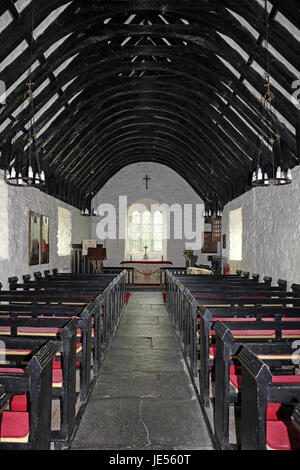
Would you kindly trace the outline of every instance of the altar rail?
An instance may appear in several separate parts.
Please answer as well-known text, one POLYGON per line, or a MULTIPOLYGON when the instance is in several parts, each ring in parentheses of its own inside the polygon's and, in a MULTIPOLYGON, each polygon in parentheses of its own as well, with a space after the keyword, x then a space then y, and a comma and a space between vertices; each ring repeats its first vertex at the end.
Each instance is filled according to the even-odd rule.
MULTIPOLYGON (((126 278, 126 285, 131 286, 135 285, 134 284, 134 268, 128 267, 126 267, 126 273, 127 271, 126 278)), ((120 273, 125 269, 121 267, 103 267, 103 274, 116 274, 116 275, 120 273)))

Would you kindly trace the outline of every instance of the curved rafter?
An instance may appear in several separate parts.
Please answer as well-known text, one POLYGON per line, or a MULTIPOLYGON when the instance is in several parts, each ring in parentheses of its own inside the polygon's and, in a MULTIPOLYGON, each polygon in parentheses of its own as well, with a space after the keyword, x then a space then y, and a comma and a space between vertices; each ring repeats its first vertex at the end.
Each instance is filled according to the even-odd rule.
MULTIPOLYGON (((265 63, 263 2, 259 0, 240 2, 233 0, 174 0, 168 3, 158 0, 112 0, 108 1, 88 0, 35 0, 36 7, 33 57, 28 46, 31 40, 31 4, 29 0, 0 1, 0 16, 9 23, 1 32, 0 62, 2 69, 1 77, 10 93, 0 111, 0 131, 2 146, 0 166, 5 169, 11 158, 11 140, 16 136, 15 144, 21 148, 26 141, 27 111, 22 109, 24 80, 17 81, 32 65, 36 66, 33 75, 38 93, 35 99, 37 140, 48 175, 49 184, 43 190, 80 208, 89 188, 91 167, 95 170, 94 183, 96 192, 119 170, 130 163, 142 161, 155 161, 169 166, 182 175, 200 196, 205 197, 212 162, 216 173, 216 190, 225 202, 249 189, 249 173, 252 167, 253 151, 259 130, 259 97, 263 92, 263 72, 265 63), (21 43, 24 48, 16 54, 21 43)), ((296 0, 271 0, 270 5, 270 38, 271 50, 270 72, 274 81, 275 105, 280 117, 280 131, 286 158, 291 167, 299 163, 296 141, 297 109, 292 100, 292 83, 299 78, 299 5, 296 0)))

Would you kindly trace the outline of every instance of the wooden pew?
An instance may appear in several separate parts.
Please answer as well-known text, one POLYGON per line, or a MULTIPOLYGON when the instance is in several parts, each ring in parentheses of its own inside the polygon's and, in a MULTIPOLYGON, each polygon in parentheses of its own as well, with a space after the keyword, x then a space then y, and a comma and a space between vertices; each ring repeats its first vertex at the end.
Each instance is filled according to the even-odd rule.
POLYGON ((16 277, 10 278, 10 289, 18 293, 19 289, 31 292, 30 288, 34 291, 43 292, 47 295, 55 293, 56 296, 63 295, 67 296, 72 299, 76 299, 76 304, 81 299, 93 299, 102 294, 104 298, 104 307, 107 311, 105 315, 105 330, 107 337, 111 335, 119 321, 125 307, 126 302, 125 295, 125 288, 126 272, 125 269, 122 273, 112 279, 110 275, 105 277, 111 281, 107 284, 107 282, 94 284, 88 281, 84 282, 62 281, 50 281, 44 280, 44 282, 36 281, 29 281, 22 284, 18 283, 16 277))
MULTIPOLYGON (((213 327, 216 334, 215 365, 214 364, 215 380, 214 430, 217 441, 221 449, 227 449, 231 448, 229 441, 229 409, 231 404, 237 404, 239 387, 239 376, 236 359, 243 345, 247 345, 251 350, 260 355, 261 358, 268 359, 273 368, 277 371, 278 375, 288 374, 293 376, 295 372, 295 366, 289 370, 283 370, 282 365, 286 365, 287 359, 292 367, 291 359, 294 352, 293 348, 294 342, 294 338, 300 333, 297 329, 298 322, 286 322, 276 327, 276 336, 266 339, 264 333, 261 337, 257 336, 259 325, 250 327, 247 323, 248 334, 236 336, 236 331, 243 331, 245 324, 241 322, 235 322, 229 326, 228 323, 217 321, 213 327), (235 391, 231 393, 231 386, 233 386, 235 391), (292 334, 295 330, 295 336, 292 334)), ((267 325, 263 325, 262 328, 268 330, 267 325)), ((270 323, 269 328, 273 327, 270 323)))
POLYGON ((58 342, 48 341, 32 356, 24 370, 20 371, 16 368, 3 368, 0 377, 1 392, 0 407, 0 450, 50 450, 51 430, 52 378, 52 366, 53 360, 57 352, 58 342), (13 396, 27 394, 30 405, 29 409, 25 411, 13 411, 7 407, 13 396))
POLYGON ((82 329, 82 338, 84 342, 87 335, 91 336, 93 359, 93 365, 94 375, 98 374, 99 370, 102 350, 105 348, 105 344, 108 342, 108 338, 104 337, 104 330, 103 326, 106 322, 106 312, 109 308, 109 302, 107 302, 107 309, 104 308, 105 304, 105 297, 101 295, 95 298, 85 297, 73 298, 73 297, 49 295, 42 292, 28 291, 2 291, 0 294, 0 315, 29 315, 35 317, 41 316, 68 317, 78 317, 79 321, 79 328, 82 329), (94 335, 89 331, 90 319, 90 315, 92 318, 92 322, 94 330, 94 335))
POLYGON ((282 323, 287 326, 287 330, 291 326, 289 322, 294 322, 298 329, 300 337, 300 307, 296 308, 291 307, 287 308, 279 307, 251 307, 230 308, 226 307, 209 308, 199 307, 198 311, 200 323, 199 324, 199 351, 200 355, 199 378, 200 391, 204 406, 209 406, 210 402, 209 398, 210 380, 210 369, 214 363, 214 358, 210 352, 213 342, 213 326, 218 321, 224 322, 231 327, 244 330, 261 329, 265 331, 265 337, 272 338, 274 332, 282 323), (264 319, 269 319, 268 323, 264 319))
MULTIPOLYGON (((77 334, 76 362, 79 366, 80 370, 80 399, 83 403, 89 394, 91 383, 91 349, 93 344, 97 348, 101 348, 101 340, 99 326, 93 329, 99 336, 98 342, 93 336, 94 343, 92 340, 92 322, 94 306, 90 304, 81 311, 75 316, 75 312, 69 307, 57 313, 57 306, 21 305, 13 305, 0 305, 0 336, 8 336, 12 337, 23 336, 44 336, 46 337, 57 336, 69 320, 75 317, 78 323, 77 334)), ((98 358, 99 353, 98 350, 93 354, 98 362, 94 372, 98 373, 99 364, 100 358, 98 358)))
MULTIPOLYGON (((66 323, 61 332, 57 337, 51 337, 51 341, 57 345, 56 357, 60 363, 53 361, 52 394, 52 399, 58 399, 61 404, 61 417, 59 430, 51 430, 51 439, 57 448, 61 448, 61 446, 67 446, 75 426, 76 406, 76 343, 77 321, 75 318, 66 323)), ((38 331, 35 335, 26 337, 22 336, 0 336, 0 340, 5 344, 5 350, 1 352, 5 355, 6 361, 9 362, 9 368, 23 369, 22 365, 30 360, 31 356, 49 341, 49 336, 45 336, 38 331)), ((0 383, 2 379, 2 371, 6 371, 7 367, 0 367, 0 383)), ((26 412, 29 405, 25 402, 23 411, 26 412)))
MULTIPOLYGON (((78 285, 86 287, 86 283, 72 282, 77 288, 66 288, 66 283, 59 283, 64 286, 63 292, 53 288, 51 283, 51 291, 46 290, 44 285, 40 291, 41 280, 35 282, 38 289, 21 291, 15 290, 6 292, 2 291, 0 297, 0 332, 3 327, 8 342, 8 327, 10 336, 9 341, 14 340, 18 342, 24 339, 19 337, 20 333, 34 335, 35 341, 37 340, 37 335, 34 330, 38 331, 38 335, 42 338, 44 334, 48 336, 50 334, 49 329, 59 329, 69 316, 76 316, 79 321, 78 315, 98 307, 98 333, 96 333, 96 322, 93 323, 96 340, 94 349, 97 350, 94 363, 98 362, 98 372, 100 368, 100 357, 105 347, 105 342, 109 340, 111 335, 115 330, 125 305, 125 272, 114 278, 106 285, 107 276, 104 284, 105 288, 100 296, 91 295, 84 292, 78 292, 78 285), (18 332, 18 337, 11 337, 18 332), (99 336, 102 341, 96 341, 99 336), (101 296, 102 301, 98 301, 101 296)), ((63 421, 60 432, 52 431, 52 438, 57 448, 68 446, 68 438, 72 433, 74 426, 66 404, 66 412, 62 414, 68 418, 63 421)), ((83 349, 87 346, 91 347, 91 337, 82 332, 91 332, 91 321, 87 327, 80 323, 76 329, 80 333, 83 349)), ((88 373, 83 373, 83 379, 80 384, 85 383, 86 389, 82 396, 86 397, 90 376, 90 368, 88 373)), ((90 360, 84 360, 83 364, 90 366, 90 360)), ((71 398, 64 402, 71 404, 71 398)), ((31 336, 25 339, 32 341, 31 336)), ((55 390, 57 397, 60 393, 55 390)), ((11 360, 17 358, 10 356, 11 360)), ((75 380, 75 372, 72 379, 75 380)))
MULTIPOLYGON (((287 375, 279 376, 277 372, 272 372, 271 361, 260 359, 258 354, 253 351, 251 347, 244 345, 238 355, 238 359, 241 366, 241 450, 300 450, 300 426, 297 430, 297 420, 299 425, 299 406, 295 410, 295 403, 300 402, 300 375, 287 375), (294 421, 290 418, 294 413, 294 421)), ((292 359, 284 359, 281 364, 289 364, 292 359)))
POLYGON ((253 292, 258 289, 263 296, 263 290, 273 291, 274 295, 278 289, 280 296, 282 290, 286 290, 286 281, 279 280, 278 286, 274 288, 271 287, 271 283, 272 279, 268 277, 264 278, 265 283, 258 283, 257 280, 249 280, 237 277, 235 281, 233 282, 224 275, 222 281, 215 279, 215 276, 203 276, 212 280, 208 281, 194 279, 190 281, 185 278, 176 277, 168 271, 167 273, 167 281, 166 304, 167 309, 171 313, 179 308, 178 306, 182 303, 184 294, 187 290, 194 294, 195 297, 218 297, 218 292, 220 291, 224 292, 228 290, 231 292, 234 290, 241 292, 244 287, 245 290, 252 288, 253 292))
POLYGON ((275 307, 300 306, 300 298, 291 298, 287 297, 283 298, 265 298, 265 296, 256 298, 249 299, 248 296, 233 298, 228 297, 217 299, 217 304, 215 299, 205 299, 201 301, 186 291, 184 303, 171 315, 173 326, 182 345, 183 353, 185 357, 189 362, 194 377, 198 376, 197 360, 198 358, 197 349, 199 341, 197 337, 197 331, 199 327, 197 323, 201 307, 208 309, 212 307, 217 308, 221 307, 236 308, 247 308, 268 307, 266 308, 275 307))
MULTIPOLYGON (((95 291, 87 291, 86 287, 84 290, 76 288, 77 284, 72 283, 72 289, 64 287, 56 288, 53 284, 52 288, 40 290, 36 285, 36 290, 27 290, 28 284, 24 283, 24 291, 16 290, 9 291, 15 294, 9 298, 9 293, 6 291, 0 291, 0 301, 25 302, 23 294, 28 296, 28 303, 37 298, 39 302, 67 305, 80 305, 84 306, 91 302, 96 302, 101 306, 103 319, 102 338, 102 344, 105 345, 109 341, 117 326, 124 310, 126 304, 125 291, 125 281, 126 271, 123 271, 120 275, 116 276, 106 287, 95 291), (20 300, 17 300, 19 295, 20 300)), ((17 286, 15 277, 10 285, 17 286)))

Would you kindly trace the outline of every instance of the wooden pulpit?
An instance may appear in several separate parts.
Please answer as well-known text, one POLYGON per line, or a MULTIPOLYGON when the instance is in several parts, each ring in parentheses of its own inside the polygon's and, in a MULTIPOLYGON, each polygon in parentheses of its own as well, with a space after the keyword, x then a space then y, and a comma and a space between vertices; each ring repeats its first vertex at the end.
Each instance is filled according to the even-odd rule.
POLYGON ((106 248, 88 248, 88 252, 87 255, 89 262, 90 260, 93 266, 94 272, 94 273, 99 274, 102 270, 103 261, 107 259, 106 250, 106 248))

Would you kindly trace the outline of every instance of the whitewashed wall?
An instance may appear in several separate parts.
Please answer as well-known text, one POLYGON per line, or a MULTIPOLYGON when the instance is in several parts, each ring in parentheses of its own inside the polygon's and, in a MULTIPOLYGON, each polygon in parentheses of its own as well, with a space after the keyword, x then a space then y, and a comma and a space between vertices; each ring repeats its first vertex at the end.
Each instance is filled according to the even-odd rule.
MULTIPOLYGON (((127 196, 127 201, 128 207, 135 202, 147 198, 151 199, 160 203, 164 203, 170 206, 178 202, 182 206, 185 204, 202 204, 202 201, 186 181, 178 174, 166 166, 155 163, 137 163, 126 167, 109 180, 96 196, 93 201, 93 208, 101 204, 111 203, 117 210, 119 203, 119 195, 127 196), (145 189, 145 181, 142 181, 146 173, 152 178, 149 182, 148 190, 145 189)), ((125 255, 125 241, 122 239, 106 240, 106 245, 108 256, 108 261, 104 264, 107 266, 119 266, 125 255)), ((186 241, 174 239, 171 228, 171 238, 168 242, 167 253, 168 260, 172 261, 175 266, 185 266, 185 259, 183 255, 183 251, 185 247, 186 241)), ((92 238, 96 238, 96 221, 93 221, 92 228, 92 238)), ((205 255, 205 262, 207 259, 207 255, 205 255)), ((171 216, 171 226, 173 225, 171 216)))
MULTIPOLYGON (((24 274, 56 268, 60 270, 70 270, 70 256, 58 256, 57 249, 58 213, 58 205, 71 211, 72 217, 72 233, 71 235, 72 243, 81 243, 82 239, 90 238, 90 223, 89 218, 82 217, 79 210, 43 193, 35 188, 29 189, 7 186, 8 196, 8 236, 9 240, 8 249, 8 259, 0 259, 0 281, 3 285, 3 289, 7 287, 7 278, 13 276, 18 276, 21 281, 24 274), (50 263, 41 265, 29 266, 28 262, 29 254, 29 211, 31 210, 50 217, 50 263)), ((3 180, 3 172, 1 172, 0 179, 3 180)))
POLYGON ((251 273, 258 273, 262 276, 268 275, 272 277, 275 284, 279 278, 284 279, 291 283, 300 283, 300 166, 292 169, 293 181, 291 185, 279 187, 254 188, 225 206, 223 220, 223 233, 226 233, 227 243, 226 249, 222 254, 228 258, 230 245, 229 228, 229 212, 240 207, 243 215, 242 262, 238 263, 229 260, 232 270, 239 268, 251 273))

